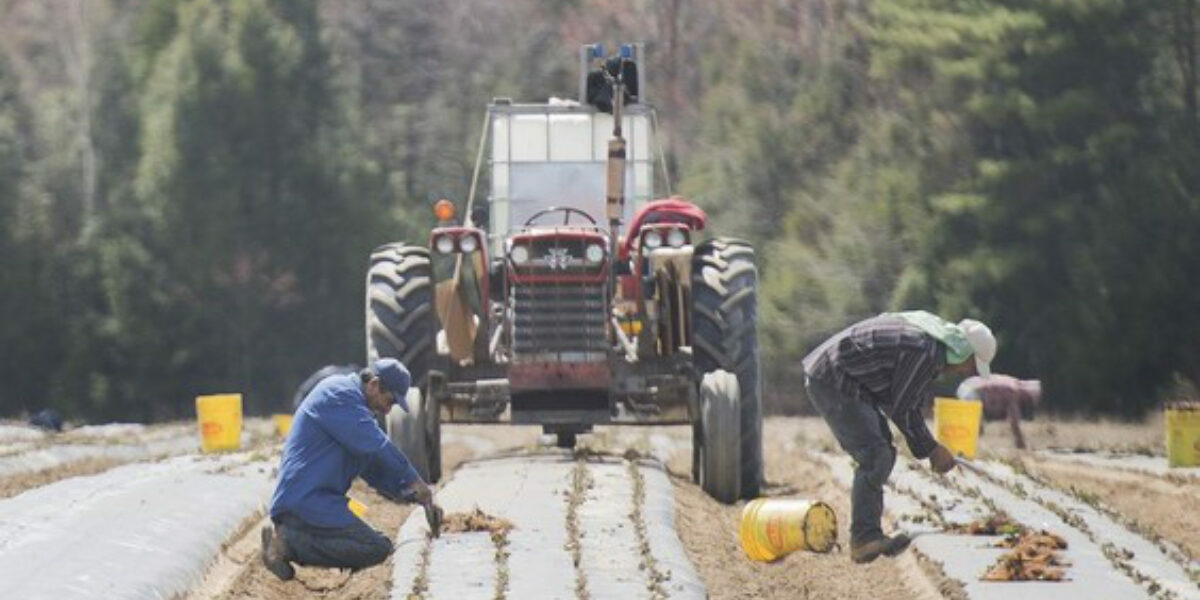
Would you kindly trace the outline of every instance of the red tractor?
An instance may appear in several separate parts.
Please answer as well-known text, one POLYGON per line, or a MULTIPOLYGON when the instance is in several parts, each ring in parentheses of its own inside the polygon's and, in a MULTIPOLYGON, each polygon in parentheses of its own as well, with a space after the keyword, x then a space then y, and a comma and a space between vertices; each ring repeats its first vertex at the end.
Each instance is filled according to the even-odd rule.
POLYGON ((757 322, 757 272, 753 247, 743 241, 722 237, 700 239, 707 218, 700 208, 679 196, 655 196, 655 116, 642 94, 639 45, 623 45, 618 54, 607 58, 599 44, 581 48, 580 100, 523 105, 496 98, 488 108, 464 221, 449 200, 434 205, 439 222, 426 244, 389 243, 372 252, 366 286, 367 359, 395 356, 411 369, 410 414, 396 409, 386 418, 389 435, 429 481, 441 476, 440 423, 538 424, 564 448, 598 424, 693 425, 693 476, 710 495, 726 503, 759 495, 762 482, 762 414, 757 322), (475 208, 476 185, 486 155, 490 176, 486 204, 475 208))

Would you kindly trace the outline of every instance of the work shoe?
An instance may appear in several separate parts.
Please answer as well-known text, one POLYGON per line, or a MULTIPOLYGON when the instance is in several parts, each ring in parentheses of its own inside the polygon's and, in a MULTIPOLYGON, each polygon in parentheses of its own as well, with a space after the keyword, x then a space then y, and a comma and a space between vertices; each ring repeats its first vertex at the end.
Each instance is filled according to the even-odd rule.
POLYGON ((859 544, 852 544, 851 551, 851 560, 856 563, 870 563, 881 555, 893 557, 904 551, 912 541, 907 535, 902 533, 891 537, 885 536, 859 544))
POLYGON ((263 563, 268 570, 281 580, 286 581, 293 579, 295 575, 294 567, 286 560, 286 545, 281 535, 277 535, 272 526, 266 525, 261 529, 262 555, 263 563))

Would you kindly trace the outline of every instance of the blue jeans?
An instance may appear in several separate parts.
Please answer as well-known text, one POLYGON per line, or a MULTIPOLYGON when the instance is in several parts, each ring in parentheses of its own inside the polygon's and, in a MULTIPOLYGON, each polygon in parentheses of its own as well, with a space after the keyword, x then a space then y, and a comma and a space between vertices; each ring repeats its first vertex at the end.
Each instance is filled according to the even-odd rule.
POLYGON ((867 402, 845 396, 829 383, 806 377, 806 387, 810 401, 829 426, 840 445, 857 463, 852 488, 851 544, 856 545, 882 537, 883 488, 895 464, 896 451, 892 444, 892 435, 885 415, 875 406, 867 402))
POLYGON ((289 514, 284 514, 275 523, 288 548, 286 560, 302 565, 358 570, 381 563, 393 552, 392 541, 362 521, 356 519, 354 524, 343 528, 327 528, 313 526, 289 514))

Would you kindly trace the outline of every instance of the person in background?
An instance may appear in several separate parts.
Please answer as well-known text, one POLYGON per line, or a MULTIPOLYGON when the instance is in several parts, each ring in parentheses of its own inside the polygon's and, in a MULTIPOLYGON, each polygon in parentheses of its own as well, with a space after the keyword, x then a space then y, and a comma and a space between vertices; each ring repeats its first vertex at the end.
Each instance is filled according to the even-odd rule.
POLYGON ((924 310, 883 314, 855 323, 822 343, 803 359, 808 397, 829 426, 840 445, 857 463, 852 487, 851 558, 855 563, 869 563, 882 554, 894 557, 908 546, 910 539, 902 534, 888 537, 882 532, 883 489, 896 460, 888 418, 901 430, 914 457, 928 458, 934 471, 945 474, 956 466, 953 453, 936 441, 926 425, 922 410, 932 401, 931 383, 944 372, 959 377, 989 374, 989 365, 996 353, 996 342, 988 326, 969 318, 954 324, 924 310))
POLYGON ((61 433, 63 429, 63 420, 59 413, 53 409, 44 409, 33 415, 29 420, 30 424, 48 432, 61 433))
POLYGON ((431 488, 422 480, 410 462, 379 427, 375 415, 387 415, 394 403, 408 411, 405 397, 410 384, 409 371, 394 358, 382 358, 358 373, 332 375, 320 381, 307 395, 297 410, 283 450, 278 482, 270 506, 271 524, 261 530, 263 564, 282 581, 294 578, 293 564, 357 570, 383 562, 394 550, 391 540, 359 519, 349 510, 347 493, 354 479, 361 476, 370 486, 391 500, 416 502, 441 513, 433 502, 431 488))
POLYGON ((960 399, 971 399, 983 401, 983 420, 996 420, 1005 419, 1009 422, 1017 449, 1025 449, 1026 445, 1020 427, 1022 413, 1030 414, 1041 402, 1041 385, 1039 380, 1021 380, 1007 375, 993 374, 989 376, 976 376, 966 379, 958 386, 957 395, 960 399))

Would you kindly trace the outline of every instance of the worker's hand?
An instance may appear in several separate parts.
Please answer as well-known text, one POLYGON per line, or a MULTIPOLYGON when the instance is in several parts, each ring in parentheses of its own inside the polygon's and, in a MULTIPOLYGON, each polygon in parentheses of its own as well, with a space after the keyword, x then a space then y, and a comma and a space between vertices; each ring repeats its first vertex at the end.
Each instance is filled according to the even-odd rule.
POLYGON ((950 450, 943 445, 939 444, 928 457, 930 461, 931 467, 936 473, 943 474, 948 472, 954 468, 957 464, 953 455, 950 450))
POLYGON ((433 498, 433 493, 431 488, 422 480, 418 478, 403 491, 402 496, 406 501, 423 505, 431 505, 433 498))

